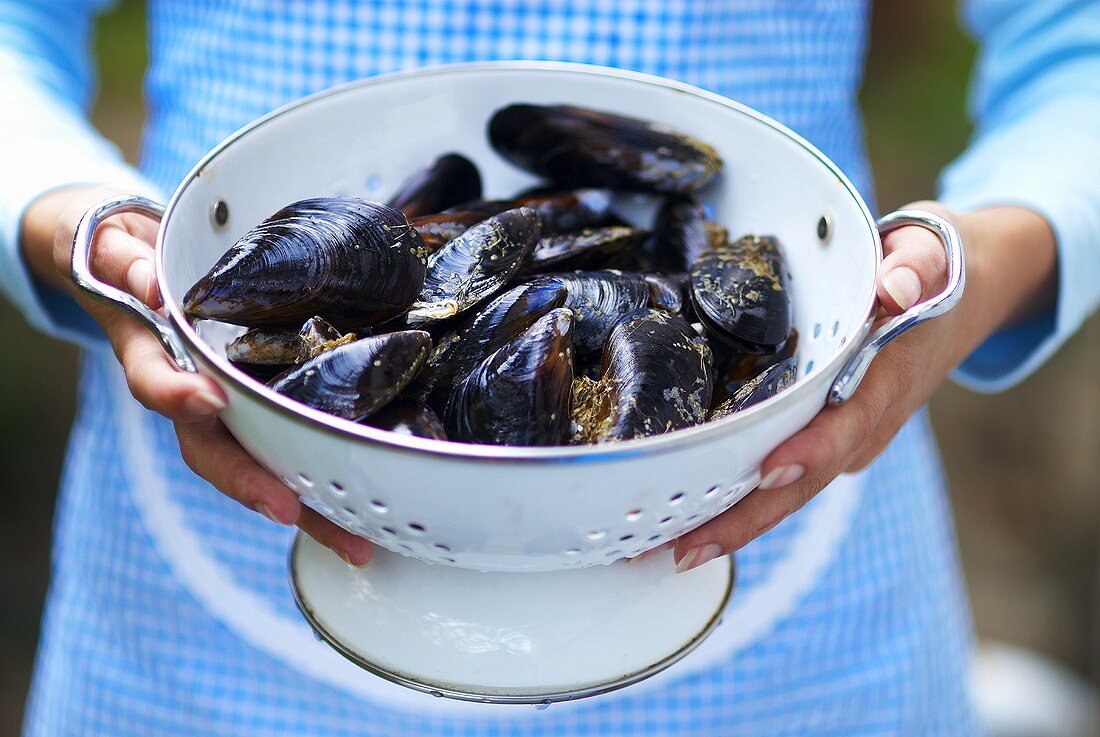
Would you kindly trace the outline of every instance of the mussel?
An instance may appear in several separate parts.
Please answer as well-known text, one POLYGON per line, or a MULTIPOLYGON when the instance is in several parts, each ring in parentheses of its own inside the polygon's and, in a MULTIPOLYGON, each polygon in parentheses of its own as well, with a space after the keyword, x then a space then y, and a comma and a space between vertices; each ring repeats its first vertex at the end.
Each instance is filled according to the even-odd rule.
POLYGON ((578 271, 545 275, 528 283, 554 283, 565 287, 567 294, 565 306, 574 311, 573 344, 577 356, 583 356, 601 351, 614 326, 622 316, 646 306, 650 297, 648 285, 641 275, 610 270, 578 271))
POLYGON ((422 241, 402 214, 384 205, 355 198, 320 198, 299 201, 287 206, 246 233, 184 297, 184 310, 191 316, 253 327, 299 327, 305 319, 318 314, 341 327, 371 325, 393 317, 409 307, 424 283, 426 254, 422 241))
POLYGON ((408 218, 440 212, 445 209, 482 196, 482 182, 477 168, 468 158, 456 153, 450 153, 441 156, 415 172, 398 188, 398 192, 389 201, 389 206, 401 212, 408 218))
POLYGON ((530 208, 521 207, 495 215, 474 226, 431 255, 424 284, 407 315, 408 324, 415 325, 447 319, 456 315, 495 293, 518 271, 533 249, 540 236, 540 220, 538 214, 530 208))
POLYGON ((356 421, 363 419, 396 397, 417 373, 431 350, 431 338, 425 331, 410 330, 363 338, 325 352, 287 371, 271 384, 274 390, 311 407, 345 419, 356 421))
POLYGON ((409 222, 420 236, 429 254, 433 253, 447 243, 465 232, 471 227, 485 220, 487 216, 477 211, 456 211, 427 215, 411 218, 409 222))
POLYGON ((797 377, 797 363, 795 358, 790 357, 768 367, 763 372, 744 383, 735 393, 712 410, 708 419, 715 420, 727 417, 775 395, 792 385, 797 377))
POLYGON ((695 425, 705 421, 710 404, 713 383, 711 351, 705 340, 678 316, 663 310, 649 308, 629 314, 615 326, 604 350, 601 376, 599 380, 582 379, 572 387, 573 439, 582 442, 602 442, 644 437, 695 425))
POLYGON ((649 306, 659 308, 682 316, 683 308, 683 293, 679 284, 672 279, 663 275, 654 273, 643 274, 649 293, 649 306))
POLYGON ((602 227, 617 224, 612 205, 612 192, 604 189, 579 189, 570 191, 541 192, 519 196, 514 202, 514 206, 527 206, 536 210, 542 219, 544 237, 589 228, 602 227))
POLYGON ((353 341, 356 337, 354 333, 343 334, 320 317, 313 317, 306 321, 299 331, 265 328, 252 328, 236 338, 226 348, 226 358, 237 367, 258 378, 267 380, 294 364, 300 363, 325 351, 353 341))
POLYGON ((774 365, 795 357, 799 341, 798 331, 792 328, 791 332, 780 351, 773 354, 756 354, 739 352, 719 342, 714 346, 716 375, 715 387, 713 400, 716 405, 732 397, 746 384, 774 365))
POLYGON ((688 270, 693 262, 709 245, 705 213, 699 204, 687 197, 673 197, 665 200, 655 216, 652 235, 646 244, 646 249, 655 268, 661 271, 679 272, 688 270))
POLYGON ((578 231, 545 236, 538 241, 527 264, 527 271, 534 272, 565 268, 597 268, 603 266, 617 255, 630 251, 639 246, 648 235, 648 231, 627 226, 611 226, 599 228, 588 228, 578 231))
POLYGON ((395 400, 364 420, 364 424, 400 434, 443 440, 447 439, 446 433, 441 421, 430 407, 407 400, 395 400))
POLYGON ((486 358, 529 328, 534 322, 555 308, 563 306, 567 296, 566 288, 557 282, 523 284, 502 293, 483 307, 468 321, 453 332, 444 336, 437 344, 412 390, 415 396, 426 398, 435 393, 444 392, 448 395, 458 380, 468 375, 486 358))
POLYGON ((518 104, 498 110, 489 123, 489 137, 494 149, 513 163, 565 187, 595 187, 675 193, 696 191, 705 187, 722 168, 722 160, 714 148, 681 132, 659 124, 593 110, 563 105, 549 106, 518 104))
POLYGON ((717 248, 709 248, 694 261, 691 271, 691 298, 697 314, 711 335, 735 348, 752 353, 773 353, 781 349, 790 331, 791 311, 789 277, 781 249, 775 237, 748 235, 717 248))
POLYGON ((523 333, 489 356, 455 387, 446 408, 445 425, 449 438, 465 442, 529 446, 560 444, 565 439, 569 426, 569 401, 573 372, 571 330, 573 319, 571 310, 559 307, 542 317, 523 333))

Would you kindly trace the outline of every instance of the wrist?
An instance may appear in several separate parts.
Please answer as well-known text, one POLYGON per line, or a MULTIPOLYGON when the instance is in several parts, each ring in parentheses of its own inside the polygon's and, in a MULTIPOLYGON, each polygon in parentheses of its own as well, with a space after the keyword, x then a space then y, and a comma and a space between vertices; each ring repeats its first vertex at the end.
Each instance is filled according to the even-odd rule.
POLYGON ((1019 206, 997 206, 977 210, 956 216, 956 221, 963 239, 967 272, 967 281, 962 306, 966 322, 975 332, 975 346, 994 333, 1044 311, 1053 305, 1057 290, 1057 257, 1054 234, 1048 222, 1035 211, 1019 206))

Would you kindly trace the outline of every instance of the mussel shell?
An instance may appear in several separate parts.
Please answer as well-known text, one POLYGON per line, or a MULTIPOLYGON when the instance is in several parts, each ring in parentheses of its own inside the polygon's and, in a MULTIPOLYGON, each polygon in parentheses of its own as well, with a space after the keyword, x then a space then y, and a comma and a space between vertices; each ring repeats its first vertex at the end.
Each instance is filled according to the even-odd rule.
POLYGON ((266 381, 290 365, 302 362, 340 344, 341 339, 346 337, 348 342, 354 339, 354 335, 342 336, 338 330, 320 317, 312 317, 297 331, 268 328, 251 328, 231 342, 226 348, 226 358, 237 367, 256 377, 266 381))
POLYGON ((529 256, 540 236, 540 218, 531 208, 516 208, 491 217, 466 231, 430 256, 425 282, 407 316, 410 325, 438 321, 455 316, 495 293, 518 271, 529 256))
POLYGON ((430 407, 407 400, 395 400, 364 420, 363 423, 368 425, 400 434, 442 440, 448 439, 445 430, 438 416, 430 407))
POLYGON ((345 419, 356 421, 365 418, 396 397, 418 372, 431 350, 431 337, 424 331, 411 330, 364 338, 325 352, 289 370, 271 384, 274 390, 311 407, 345 419))
POLYGON ((646 306, 649 299, 649 289, 642 275, 611 270, 577 271, 544 275, 528 283, 555 283, 565 287, 567 296, 564 306, 573 310, 575 318, 573 329, 573 344, 576 355, 580 357, 602 350, 613 328, 620 318, 629 313, 646 306))
POLYGON ((428 253, 433 253, 450 241, 466 232, 469 228, 485 220, 487 216, 477 211, 459 211, 420 216, 410 219, 410 224, 420 236, 428 253))
POLYGON ((517 103, 494 113, 489 125, 489 138, 494 148, 509 161, 565 187, 598 187, 676 193, 695 191, 705 187, 722 168, 721 158, 713 147, 676 130, 650 122, 572 106, 543 106, 517 103))
POLYGON ((656 269, 663 272, 678 272, 687 271, 698 256, 708 248, 709 243, 706 217, 702 207, 694 201, 685 197, 673 197, 665 200, 654 218, 653 234, 646 244, 646 250, 656 269))
POLYGON ((777 240, 769 236, 758 237, 749 235, 719 248, 710 248, 694 261, 691 271, 691 299, 698 315, 710 334, 732 346, 751 353, 774 353, 781 348, 790 331, 792 315, 788 272, 777 240))
POLYGON ((457 380, 470 374, 480 363, 497 350, 517 337, 548 312, 563 305, 567 296, 566 287, 556 283, 531 283, 512 288, 493 299, 456 330, 439 340, 413 389, 415 396, 427 397, 438 389, 449 394, 457 380))
POLYGON ((668 277, 660 274, 648 273, 642 275, 646 283, 649 293, 649 306, 665 310, 682 316, 683 308, 683 293, 679 284, 668 277))
POLYGON ((446 408, 445 427, 451 440, 475 443, 488 443, 523 446, 560 444, 565 441, 569 428, 569 403, 573 372, 571 337, 572 312, 560 307, 542 317, 523 333, 496 351, 476 367, 472 373, 455 387, 446 408))
POLYGON ((295 327, 318 313, 339 326, 374 325, 402 312, 413 302, 424 283, 426 252, 421 240, 402 214, 382 204, 354 198, 317 198, 292 203, 246 233, 184 297, 184 310, 191 316, 253 327, 295 327))
POLYGON ((714 408, 710 413, 709 420, 722 419, 776 395, 793 384, 797 377, 797 361, 793 356, 768 367, 764 371, 743 384, 737 392, 714 408))
POLYGON ((616 218, 612 205, 613 201, 611 191, 603 189, 580 189, 576 190, 522 195, 513 201, 515 206, 527 206, 536 210, 542 219, 544 237, 588 228, 603 227, 615 224, 616 218))
POLYGON ((583 230, 542 237, 537 243, 528 261, 527 271, 534 272, 566 268, 599 268, 616 255, 632 250, 640 245, 648 235, 648 231, 627 226, 612 226, 600 228, 587 228, 583 230))
MULTIPOLYGON (((712 356, 706 341, 678 316, 663 310, 649 308, 627 315, 615 326, 604 351, 600 385, 588 400, 595 403, 586 420, 582 420, 581 434, 591 441, 599 442, 645 437, 699 424, 706 419, 713 387, 712 356)), ((578 407, 573 406, 573 418, 578 418, 578 407)))
POLYGON ((720 342, 713 346, 715 355, 716 379, 713 401, 715 405, 725 401, 734 395, 747 383, 757 377, 771 366, 796 356, 799 339, 797 329, 792 329, 781 350, 773 354, 755 354, 740 352, 720 342))
POLYGON ((403 183, 389 202, 389 206, 401 212, 408 218, 440 212, 445 209, 482 196, 482 182, 477 168, 468 158, 456 153, 449 153, 441 156, 415 172, 403 183))

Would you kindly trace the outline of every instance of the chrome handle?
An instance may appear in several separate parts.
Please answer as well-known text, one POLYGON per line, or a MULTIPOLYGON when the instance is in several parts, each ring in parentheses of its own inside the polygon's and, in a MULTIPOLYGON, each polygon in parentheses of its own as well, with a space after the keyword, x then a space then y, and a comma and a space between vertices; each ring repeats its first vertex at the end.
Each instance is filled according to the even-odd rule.
POLYGON ((132 295, 99 279, 92 273, 90 265, 94 235, 101 222, 114 215, 129 212, 136 212, 159 220, 163 215, 165 207, 146 198, 130 195, 125 195, 103 201, 93 206, 83 215, 74 234, 71 258, 72 277, 77 287, 92 298, 120 307, 151 331, 181 370, 195 372, 196 367, 180 339, 171 326, 164 318, 132 295))
POLYGON ((948 279, 945 288, 933 298, 915 305, 887 322, 870 335, 855 354, 844 366, 830 388, 828 399, 829 405, 839 405, 850 399, 876 356, 886 345, 912 327, 941 315, 953 308, 962 297, 965 283, 965 265, 961 239, 956 228, 943 218, 922 210, 899 210, 884 217, 877 223, 881 236, 904 226, 915 225, 931 231, 939 237, 945 248, 948 271, 948 279))

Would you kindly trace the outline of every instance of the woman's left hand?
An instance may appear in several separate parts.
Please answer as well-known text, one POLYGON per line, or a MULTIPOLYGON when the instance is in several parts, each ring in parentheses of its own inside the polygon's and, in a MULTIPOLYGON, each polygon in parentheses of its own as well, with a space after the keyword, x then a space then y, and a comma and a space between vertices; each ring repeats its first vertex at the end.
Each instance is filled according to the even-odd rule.
MULTIPOLYGON (((963 238, 968 278, 963 298, 954 309, 903 334, 879 353, 852 398, 841 406, 826 407, 804 428, 775 449, 762 463, 760 486, 724 514, 675 541, 676 570, 685 571, 738 549, 769 530, 804 505, 841 473, 862 469, 883 452, 899 429, 929 398, 935 389, 962 360, 998 328, 1048 305, 1053 298, 1056 268, 1054 237, 1046 220, 1031 210, 1014 206, 990 208, 963 215, 954 214, 936 202, 919 202, 909 206, 937 213, 955 224, 963 238)), ((892 316, 939 293, 946 282, 946 261, 942 244, 933 233, 916 226, 897 229, 883 238, 884 260, 879 270, 877 287, 881 318, 892 316)))

